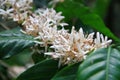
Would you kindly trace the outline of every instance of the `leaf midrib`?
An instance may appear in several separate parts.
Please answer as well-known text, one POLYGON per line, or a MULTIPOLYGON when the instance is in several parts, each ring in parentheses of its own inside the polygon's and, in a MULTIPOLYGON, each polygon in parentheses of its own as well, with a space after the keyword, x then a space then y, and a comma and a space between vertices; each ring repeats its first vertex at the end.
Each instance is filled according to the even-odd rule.
POLYGON ((108 50, 107 56, 107 60, 106 63, 107 61, 106 70, 106 76, 105 80, 108 80, 109 66, 110 64, 109 65, 110 59, 110 55, 111 47, 109 47, 108 50))

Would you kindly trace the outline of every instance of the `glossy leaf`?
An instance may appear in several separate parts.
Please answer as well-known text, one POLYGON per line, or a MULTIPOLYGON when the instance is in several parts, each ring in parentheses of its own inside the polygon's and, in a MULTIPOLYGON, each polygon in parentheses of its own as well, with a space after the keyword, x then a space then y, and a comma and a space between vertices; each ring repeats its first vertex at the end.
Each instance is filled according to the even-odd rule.
POLYGON ((87 58, 79 67, 78 73, 77 76, 77 80, 120 80, 120 51, 116 49, 109 47, 110 48, 106 48, 100 49, 90 54, 87 58))
POLYGON ((45 60, 36 64, 32 67, 27 70, 20 75, 16 80, 50 80, 57 71, 58 67, 58 61, 54 60, 45 60))
POLYGON ((57 11, 62 11, 64 16, 65 16, 67 21, 73 18, 78 18, 85 24, 92 27, 93 28, 109 37, 113 38, 114 40, 119 41, 119 39, 107 28, 102 20, 98 15, 94 13, 87 7, 82 4, 79 3, 71 0, 65 0, 64 2, 57 5, 57 8, 56 6, 57 11))
POLYGON ((16 29, 12 30, 3 32, 0 33, 0 59, 5 58, 7 58, 15 54, 17 54, 23 50, 27 48, 32 46, 33 45, 35 40, 34 39, 32 36, 27 35, 20 32, 20 29, 16 29))
POLYGON ((78 62, 77 64, 76 64, 69 66, 66 67, 59 71, 51 80, 75 80, 78 68, 79 64, 78 62))

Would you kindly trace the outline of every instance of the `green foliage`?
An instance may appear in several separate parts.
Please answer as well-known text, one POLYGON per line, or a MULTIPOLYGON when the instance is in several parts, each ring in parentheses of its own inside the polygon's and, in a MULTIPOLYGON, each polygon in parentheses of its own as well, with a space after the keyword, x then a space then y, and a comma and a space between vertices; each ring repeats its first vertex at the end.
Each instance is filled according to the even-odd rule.
POLYGON ((19 54, 11 56, 12 57, 2 60, 5 62, 9 65, 14 66, 14 65, 23 66, 27 64, 29 61, 30 63, 31 55, 32 50, 28 49, 24 49, 26 50, 21 51, 19 54))
POLYGON ((64 2, 57 5, 56 10, 61 11, 62 11, 64 16, 66 17, 66 21, 68 21, 70 19, 74 18, 78 18, 85 24, 102 33, 109 37, 110 37, 116 41, 119 41, 119 39, 107 28, 102 20, 98 15, 94 13, 87 7, 82 4, 79 3, 71 0, 65 0, 64 2))
POLYGON ((2 59, 3 58, 7 58, 11 56, 19 53, 23 50, 27 48, 32 46, 33 45, 35 40, 34 39, 33 37, 22 33, 21 31, 20 33, 20 29, 13 29, 15 30, 5 31, 0 33, 0 58, 2 59))
POLYGON ((104 18, 106 14, 111 1, 112 0, 73 0, 73 1, 87 6, 90 10, 98 15, 102 18, 104 19, 104 18))
POLYGON ((78 67, 80 63, 76 63, 78 64, 74 64, 66 67, 61 70, 57 73, 55 75, 51 80, 75 80, 78 68, 78 67))
POLYGON ((27 80, 25 79, 30 80, 67 80, 67 79, 71 80, 75 80, 77 77, 77 80, 111 80, 109 79, 115 80, 119 80, 120 78, 119 73, 120 75, 120 67, 119 69, 120 63, 120 51, 114 48, 108 47, 110 48, 103 48, 93 52, 88 56, 86 60, 81 63, 83 64, 79 63, 64 67, 62 69, 58 69, 58 62, 54 60, 44 60, 39 62, 32 67, 28 69, 20 75, 17 79, 18 80, 27 80), (78 68, 79 65, 79 70, 78 68))
POLYGON ((119 51, 116 49, 109 47, 110 48, 106 48, 98 50, 90 54, 86 60, 80 65, 78 72, 77 80, 120 80, 120 75, 119 77, 120 73, 120 51, 119 51))
POLYGON ((45 55, 43 53, 39 54, 41 53, 33 53, 32 58, 35 64, 36 63, 37 63, 45 59, 45 55))
POLYGON ((50 60, 52 59, 48 60, 45 60, 36 64, 32 67, 28 69, 19 76, 16 80, 50 80, 54 75, 57 71, 58 69, 58 63, 57 65, 58 61, 54 60, 50 60))
POLYGON ((10 80, 10 76, 8 76, 7 69, 6 67, 0 64, 0 80, 10 80), (7 76, 6 77, 6 75, 7 75, 7 76))
POLYGON ((96 3, 94 9, 93 7, 93 12, 94 12, 100 16, 102 18, 104 18, 107 12, 109 4, 110 4, 111 0, 96 0, 96 3), (102 4, 102 5, 101 6, 101 4, 102 4))

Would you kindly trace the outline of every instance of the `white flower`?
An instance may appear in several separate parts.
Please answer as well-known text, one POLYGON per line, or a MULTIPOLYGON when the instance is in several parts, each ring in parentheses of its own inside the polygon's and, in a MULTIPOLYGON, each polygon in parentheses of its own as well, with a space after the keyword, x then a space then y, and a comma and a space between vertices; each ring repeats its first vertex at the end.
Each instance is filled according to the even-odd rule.
POLYGON ((108 40, 107 36, 106 35, 104 39, 103 35, 98 32, 97 31, 97 35, 95 39, 94 38, 95 47, 96 49, 102 47, 107 47, 112 41, 113 40, 108 40))
POLYGON ((66 23, 61 23, 61 20, 65 19, 63 18, 65 17, 60 15, 63 14, 61 12, 57 13, 56 12, 54 9, 45 9, 47 10, 41 9, 39 9, 35 11, 35 13, 40 15, 41 16, 45 17, 48 21, 49 22, 53 24, 54 25, 60 26, 58 25, 63 26, 69 25, 66 23))
MULTIPOLYGON (((107 37, 104 38, 102 34, 99 34, 98 31, 95 39, 94 37, 95 33, 94 32, 87 35, 85 35, 83 30, 81 27, 78 32, 76 31, 74 27, 73 26, 70 34, 67 29, 66 31, 62 25, 62 29, 58 30, 57 28, 58 24, 54 24, 56 21, 57 23, 57 17, 52 15, 57 15, 57 14, 54 10, 50 10, 54 12, 49 12, 49 10, 48 9, 46 10, 40 11, 35 14, 34 13, 32 18, 32 16, 28 16, 30 17, 24 21, 23 25, 25 28, 25 32, 28 34, 35 36, 35 39, 40 40, 40 43, 39 41, 35 42, 37 43, 44 46, 45 48, 45 55, 48 55, 55 59, 60 59, 60 64, 67 64, 76 63, 82 61, 84 59, 86 59, 87 53, 88 53, 93 50, 95 50, 99 48, 107 47, 112 41, 113 40, 107 40, 107 37), (48 51, 47 48, 50 44, 51 45, 50 48, 54 49, 54 52, 46 52, 48 51), (39 13, 39 15, 36 14, 39 13), (49 16, 48 14, 49 13, 49 16)), ((58 18, 58 19, 60 22, 62 18, 58 18)))
POLYGON ((60 34, 58 34, 58 38, 57 36, 53 42, 53 46, 52 44, 51 48, 55 49, 55 52, 51 53, 53 52, 49 52, 52 54, 45 54, 47 55, 51 55, 52 57, 57 55, 58 56, 54 58, 59 58, 60 59, 60 63, 63 64, 67 64, 79 62, 83 60, 84 59, 86 59, 87 53, 88 53, 93 50, 104 47, 107 47, 109 43, 110 44, 112 42, 111 40, 107 40, 107 37, 105 37, 105 40, 102 34, 101 35, 100 37, 98 32, 96 36, 97 36, 94 40, 94 37, 93 37, 95 33, 90 33, 90 34, 86 36, 86 34, 85 36, 81 27, 78 33, 74 28, 73 26, 71 32, 72 33, 69 33, 65 31, 64 30, 64 35, 60 34), (65 37, 66 36, 68 37, 65 37))
MULTIPOLYGON (((82 28, 79 29, 79 31, 76 31, 74 26, 72 29, 70 33, 69 34, 68 30, 65 30, 64 26, 68 25, 67 23, 63 23, 62 21, 64 18, 64 16, 60 15, 63 13, 59 12, 57 13, 53 8, 51 9, 39 9, 34 12, 33 12, 29 9, 33 8, 31 6, 32 0, 1 0, 0 10, 0 15, 9 15, 14 21, 18 21, 23 26, 23 30, 21 30, 23 33, 31 35, 35 37, 34 39, 36 39, 35 43, 40 45, 41 46, 45 47, 45 53, 43 54, 50 56, 54 59, 59 59, 59 65, 64 64, 62 65, 76 63, 86 59, 87 53, 88 53, 99 48, 107 47, 112 41, 113 40, 108 40, 107 36, 104 37, 103 35, 98 32, 95 34, 94 32, 87 35, 86 36, 82 28), (49 52, 47 48, 49 46, 50 49, 51 47, 53 51, 49 52), (58 25, 62 27, 62 29, 58 29, 58 25), (7 6, 8 2, 10 5, 11 6, 7 6), (5 8, 6 6, 7 8, 7 9, 5 8)), ((63 0, 53 0, 54 3, 61 1, 65 1, 63 0)))
POLYGON ((24 20, 31 11, 30 9, 32 9, 31 5, 32 1, 33 0, 2 0, 4 1, 0 1, 0 15, 4 15, 7 19, 6 15, 7 16, 10 18, 13 18, 14 21, 16 21, 20 22, 24 20))
POLYGON ((13 10, 12 8, 7 10, 6 11, 2 9, 0 9, 0 15, 9 15, 12 11, 13 13, 14 8, 13 10))

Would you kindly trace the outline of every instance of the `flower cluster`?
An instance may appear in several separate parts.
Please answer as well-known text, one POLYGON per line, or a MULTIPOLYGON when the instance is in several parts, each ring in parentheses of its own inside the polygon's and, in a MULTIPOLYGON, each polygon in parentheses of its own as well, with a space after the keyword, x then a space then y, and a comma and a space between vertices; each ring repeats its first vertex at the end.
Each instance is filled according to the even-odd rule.
POLYGON ((47 55, 51 56, 54 59, 59 59, 61 65, 62 64, 67 64, 76 63, 81 61, 84 59, 86 59, 87 53, 88 53, 93 50, 95 50, 99 48, 107 47, 112 41, 113 40, 108 40, 107 36, 104 37, 103 35, 99 33, 100 32, 94 33, 94 32, 87 35, 85 35, 82 28, 81 27, 77 32, 73 26, 72 29, 70 33, 66 29, 65 31, 64 26, 68 25, 67 23, 63 23, 61 22, 64 18, 64 16, 61 16, 61 12, 57 13, 54 9, 39 9, 35 11, 34 12, 30 11, 31 7, 30 4, 33 2, 30 0, 5 0, 2 1, 2 5, 0 7, 0 14, 3 14, 3 12, 7 13, 8 15, 12 15, 9 17, 12 17, 14 21, 22 22, 23 30, 21 30, 23 33, 28 34, 34 36, 36 40, 35 43, 39 44, 45 47, 45 49, 46 49, 44 54, 47 55), (6 4, 9 3, 11 7, 7 7, 9 8, 7 10, 3 10, 4 8, 3 4, 4 5, 6 4), (52 50, 53 48, 53 51, 49 52, 47 49, 48 45, 52 50), (62 27, 62 29, 58 29, 58 25, 62 27), (31 14, 28 14, 29 13, 31 14))
POLYGON ((94 38, 94 34, 95 34, 94 32, 89 34, 90 35, 85 35, 83 32, 82 28, 80 28, 78 32, 76 31, 75 30, 73 26, 71 32, 71 33, 66 32, 68 31, 62 30, 58 30, 63 33, 58 34, 54 41, 52 42, 53 46, 52 44, 51 48, 55 49, 55 52, 48 52, 44 54, 49 55, 50 55, 54 58, 60 58, 60 63, 69 64, 79 62, 86 58, 87 53, 88 53, 93 50, 95 50, 99 48, 107 47, 112 41, 113 40, 107 40, 107 37, 104 38, 103 35, 98 32, 97 31, 96 38, 94 38))
POLYGON ((8 17, 14 19, 12 20, 22 22, 26 17, 27 19, 28 14, 32 13, 31 12, 30 9, 32 9, 31 4, 32 6, 32 0, 1 0, 0 3, 0 15, 3 15, 3 19, 4 18, 8 17))
POLYGON ((46 40, 43 38, 48 38, 47 42, 48 41, 50 41, 50 37, 52 38, 52 36, 50 36, 51 35, 49 34, 54 35, 56 34, 52 32, 56 31, 55 32, 57 31, 57 26, 64 26, 68 24, 66 23, 61 23, 61 21, 64 17, 65 16, 61 16, 61 12, 57 13, 56 12, 54 9, 49 9, 43 10, 45 9, 41 10, 39 9, 35 11, 32 15, 33 16, 30 16, 27 18, 26 19, 22 24, 23 25, 25 29, 25 33, 36 36, 36 39, 41 37, 42 40, 46 40))

